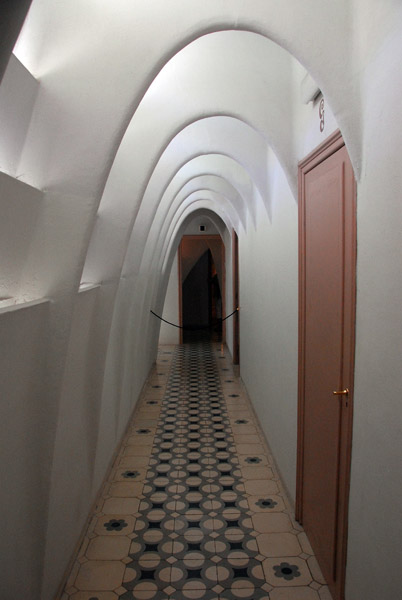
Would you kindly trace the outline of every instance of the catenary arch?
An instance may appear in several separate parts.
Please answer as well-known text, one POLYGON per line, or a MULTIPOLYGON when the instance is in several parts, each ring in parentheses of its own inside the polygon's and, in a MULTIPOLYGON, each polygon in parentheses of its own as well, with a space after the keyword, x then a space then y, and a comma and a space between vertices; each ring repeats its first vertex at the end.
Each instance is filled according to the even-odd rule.
POLYGON ((204 173, 208 172, 215 181, 226 181, 227 197, 231 188, 232 192, 230 200, 234 207, 236 213, 233 218, 236 226, 239 218, 245 228, 246 222, 246 213, 243 207, 247 208, 247 200, 255 190, 247 172, 232 158, 216 154, 214 155, 204 155, 194 158, 183 166, 171 181, 162 198, 157 200, 152 217, 148 212, 148 204, 146 203, 141 207, 132 232, 130 246, 127 253, 123 272, 127 272, 129 260, 138 260, 138 253, 134 259, 134 247, 143 248, 151 245, 149 232, 153 231, 153 241, 162 240, 165 236, 164 229, 177 208, 184 200, 188 192, 186 187, 197 175, 192 175, 200 170, 204 173), (219 160, 220 170, 213 169, 210 160, 213 159, 223 159, 225 165, 219 160), (243 189, 238 184, 239 179, 244 182, 243 189), (184 173, 186 166, 192 167, 188 172, 184 173))
MULTIPOLYGON (((126 342, 124 350, 120 355, 120 368, 123 375, 123 387, 129 387, 132 374, 131 366, 140 354, 146 353, 147 360, 152 362, 158 340, 159 330, 159 325, 150 313, 150 308, 160 312, 163 304, 173 259, 183 232, 194 215, 205 214, 212 220, 223 236, 224 230, 230 231, 232 227, 230 217, 223 209, 221 204, 212 201, 199 198, 184 206, 179 207, 175 216, 173 233, 169 240, 169 246, 166 251, 163 272, 158 268, 151 268, 147 271, 141 270, 123 277, 117 293, 116 305, 121 308, 117 316, 118 322, 125 324, 126 342), (135 296, 135 302, 127 302, 127 298, 135 296), (141 340, 147 339, 145 348, 141 340), (133 296, 133 290, 137 291, 133 296)), ((159 252, 155 258, 157 262, 163 260, 163 253, 159 252)), ((116 329, 112 328, 111 336, 119 335, 116 329)))
MULTIPOLYGON (((131 306, 126 306, 124 319, 120 314, 120 320, 132 324, 134 335, 129 343, 131 350, 127 355, 121 358, 127 365, 128 373, 130 362, 137 352, 141 351, 139 341, 142 334, 146 335, 148 324, 150 320, 149 308, 157 298, 161 297, 161 290, 163 295, 166 290, 167 280, 169 273, 164 271, 161 279, 161 272, 160 257, 165 255, 165 249, 161 246, 161 242, 173 241, 178 227, 177 220, 182 218, 183 211, 189 212, 197 210, 201 207, 207 207, 220 214, 221 218, 225 223, 228 230, 233 227, 237 229, 237 216, 236 211, 228 201, 222 201, 222 197, 215 193, 209 192, 210 199, 205 199, 206 194, 201 192, 204 200, 194 197, 194 192, 191 198, 186 198, 174 208, 170 217, 152 221, 155 229, 157 222, 166 226, 170 225, 170 229, 166 234, 157 228, 156 234, 157 244, 152 243, 148 238, 144 244, 133 231, 132 239, 135 243, 136 251, 129 252, 128 256, 133 257, 135 262, 130 268, 124 271, 117 296, 125 295, 136 299, 131 306), (157 292, 155 297, 155 285, 157 285, 157 292), (143 256, 144 245, 147 246, 143 256)), ((173 259, 173 255, 169 254, 170 265, 173 259)), ((121 306, 118 299, 117 305, 121 306)))
MULTIPOLYGON (((144 247, 142 243, 138 245, 139 240, 135 234, 141 231, 138 227, 140 221, 136 218, 136 231, 133 231, 132 240, 133 245, 127 255, 135 258, 137 262, 137 267, 131 270, 130 275, 126 272, 120 281, 116 297, 113 321, 113 325, 110 334, 110 339, 119 335, 121 324, 134 322, 138 325, 126 332, 128 339, 126 348, 130 347, 131 351, 127 353, 127 358, 122 352, 119 356, 119 364, 128 363, 124 370, 126 379, 130 377, 130 360, 133 360, 138 352, 142 352, 141 345, 138 341, 140 339, 148 339, 138 337, 138 327, 143 327, 143 324, 149 320, 149 307, 146 305, 144 291, 151 288, 151 281, 158 277, 158 268, 151 268, 147 275, 143 269, 139 272, 140 262, 144 247), (134 299, 129 307, 124 297, 134 299)), ((155 227, 160 220, 156 219, 151 219, 155 227)), ((146 202, 141 207, 142 210, 146 210, 146 202)), ((152 244, 148 247, 152 254, 152 244)), ((157 238, 162 241, 162 235, 157 238)), ((208 207, 213 209, 217 207, 211 206, 208 207)), ((205 156, 201 158, 205 161, 205 156)), ((224 160, 229 160, 227 156, 224 160)), ((147 292, 145 297, 149 297, 147 292)), ((236 224, 235 216, 234 220, 236 224)))
POLYGON ((149 320, 149 308, 152 303, 151 299, 155 285, 165 285, 166 272, 161 267, 160 263, 161 257, 166 257, 170 266, 173 260, 172 247, 178 244, 177 233, 185 216, 201 208, 208 208, 218 214, 229 231, 233 226, 233 221, 236 222, 236 214, 231 204, 219 194, 202 190, 192 194, 188 197, 177 207, 175 213, 168 223, 168 229, 166 235, 160 236, 160 244, 148 244, 148 252, 144 252, 140 265, 124 274, 124 293, 131 295, 136 291, 136 304, 134 312, 128 316, 127 322, 139 321, 134 330, 136 330, 149 320))
MULTIPOLYGON (((67 144, 61 116, 56 110, 50 116, 54 141, 55 160, 48 167, 47 173, 51 179, 54 165, 65 163, 66 172, 74 178, 78 173, 85 174, 80 183, 86 196, 91 196, 96 189, 102 190, 108 176, 111 165, 131 118, 148 88, 163 66, 185 47, 201 37, 217 31, 235 30, 253 32, 274 41, 295 56, 314 77, 340 119, 342 129, 356 130, 356 123, 352 123, 352 115, 357 113, 358 92, 352 74, 351 49, 347 43, 339 46, 339 39, 348 39, 347 33, 352 18, 346 1, 335 3, 310 0, 302 4, 285 2, 279 4, 274 0, 261 0, 253 3, 253 10, 238 0, 223 6, 211 0, 202 3, 181 5, 175 19, 171 19, 171 5, 153 0, 152 8, 155 26, 161 25, 152 45, 146 44, 143 23, 149 19, 149 0, 137 0, 134 12, 129 2, 117 13, 104 3, 101 7, 84 1, 63 5, 44 0, 34 3, 16 50, 31 71, 46 79, 55 94, 66 95, 69 102, 76 107, 74 118, 80 146, 100 149, 97 155, 106 157, 94 165, 90 153, 86 153, 84 169, 80 167, 82 158, 76 150, 77 144, 67 144), (109 81, 109 91, 120 90, 118 97, 113 93, 115 119, 110 118, 110 94, 105 93, 104 81, 109 81), (81 47, 81 63, 73 64, 75 56, 61 51, 69 47, 81 47), (92 28, 86 26, 87 20, 71 19, 71 13, 80 13, 84 7, 92 28), (56 35, 44 36, 41 28, 50 21, 56 35), (100 102, 99 89, 104 92, 104 99, 100 102), (97 113, 89 109, 97 104, 97 113), (127 28, 131 35, 121 35, 127 28), (133 70, 133 56, 137 59, 133 70), (82 105, 89 110, 78 110, 82 105), (109 27, 103 27, 106 18, 109 27)), ((31 139, 38 141, 38 130, 33 127, 31 139)), ((37 128, 44 122, 39 118, 37 128)))
MULTIPOLYGON (((240 202, 246 203, 240 196, 236 188, 231 184, 229 180, 222 177, 212 176, 214 182, 221 182, 225 190, 224 194, 222 189, 200 187, 196 177, 187 182, 179 193, 174 195, 169 202, 159 204, 152 219, 146 213, 143 219, 141 214, 134 225, 122 272, 122 277, 128 277, 131 273, 136 272, 140 269, 145 271, 149 268, 152 257, 159 245, 169 237, 169 228, 172 220, 175 216, 176 212, 182 205, 191 202, 196 193, 203 193, 209 197, 213 196, 216 203, 226 207, 226 212, 230 216, 231 224, 237 228, 241 222, 243 228, 247 225, 245 215, 239 214, 240 202), (194 181, 195 189, 188 189, 188 184, 194 181)), ((211 176, 208 181, 211 183, 211 176)))
MULTIPOLYGON (((249 125, 238 119, 226 116, 203 118, 185 127, 173 138, 155 166, 147 185, 141 205, 137 207, 136 222, 143 211, 143 206, 147 206, 147 215, 151 216, 150 205, 155 212, 159 201, 166 191, 171 191, 171 183, 179 170, 192 160, 203 154, 227 154, 228 160, 214 158, 215 172, 219 169, 223 172, 228 171, 227 164, 229 158, 233 158, 248 171, 248 178, 237 176, 237 181, 242 184, 243 190, 249 197, 251 202, 260 195, 269 211, 270 207, 269 185, 267 181, 267 162, 275 160, 263 136, 249 125), (250 195, 251 186, 258 187, 259 195, 256 190, 250 195)), ((109 195, 113 198, 113 206, 99 211, 98 218, 89 248, 83 275, 83 281, 97 281, 114 276, 111 271, 118 269, 122 259, 120 254, 125 251, 122 236, 122 228, 127 230, 127 235, 131 235, 128 229, 135 225, 132 216, 132 208, 126 201, 119 202, 118 190, 112 184, 109 195), (103 241, 106 237, 110 241, 106 250, 103 241), (116 222, 116 214, 120 215, 116 222)), ((204 159, 209 163, 202 168, 209 170, 213 167, 209 159, 204 159)))
MULTIPOLYGON (((108 184, 105 190, 105 194, 109 199, 106 203, 101 205, 96 218, 88 248, 82 276, 82 280, 94 282, 112 278, 114 274, 121 269, 127 250, 128 241, 137 222, 141 209, 150 201, 156 210, 157 203, 155 194, 151 197, 152 188, 150 184, 154 182, 154 174, 164 153, 158 156, 147 177, 145 188, 140 201, 135 201, 135 193, 126 186, 125 194, 121 194, 119 184, 120 180, 132 180, 134 172, 132 168, 136 158, 130 155, 126 165, 126 169, 124 173, 113 172, 112 178, 108 180, 108 184), (105 252, 104 239, 108 239, 108 248, 105 252), (106 267, 107 273, 103 272, 106 267)), ((198 115, 191 123, 183 124, 183 129, 199 120, 198 115)), ((171 141, 183 131, 179 130, 172 133, 171 141)), ((192 158, 197 157, 203 151, 199 149, 194 151, 192 158)), ((201 115, 201 119, 208 119, 207 115, 201 115)), ((213 114, 209 116, 215 117, 219 115, 213 114)), ((236 121, 238 116, 232 116, 236 121)), ((181 167, 174 166, 176 170, 181 167)), ((188 161, 184 158, 183 163, 188 161)))
MULTIPOLYGON (((225 211, 217 202, 201 197, 186 205, 182 205, 178 210, 172 231, 172 235, 167 238, 169 240, 166 250, 159 255, 159 261, 161 265, 158 278, 154 278, 150 283, 147 293, 147 299, 145 302, 145 308, 148 312, 148 305, 153 306, 160 312, 163 307, 168 281, 174 257, 177 251, 182 236, 192 219, 196 216, 203 214, 208 214, 218 229, 223 240, 224 231, 230 232, 232 229, 232 224, 225 211)), ((159 323, 152 317, 148 314, 148 319, 142 319, 143 333, 150 336, 151 343, 150 347, 151 355, 155 350, 158 342, 159 328, 159 323)))
MULTIPOLYGON (((121 319, 125 322, 136 323, 134 329, 135 335, 131 336, 130 346, 132 346, 132 352, 127 353, 127 369, 129 370, 130 361, 136 353, 142 351, 139 347, 138 340, 143 339, 142 335, 147 335, 147 329, 150 319, 149 308, 158 298, 158 304, 162 299, 167 281, 166 260, 164 264, 158 263, 158 257, 169 256, 170 265, 174 257, 170 253, 172 246, 167 251, 166 244, 175 239, 175 222, 169 231, 163 232, 156 227, 162 222, 166 228, 173 218, 177 220, 177 216, 183 209, 183 203, 179 202, 172 210, 171 217, 167 219, 152 219, 152 225, 157 232, 156 238, 159 245, 159 249, 147 239, 147 246, 148 258, 143 260, 142 254, 145 243, 136 236, 141 231, 140 220, 136 220, 135 226, 132 237, 133 243, 137 249, 136 253, 133 246, 126 256, 135 256, 137 267, 124 274, 119 292, 125 293, 130 297, 136 290, 136 299, 131 308, 126 307, 125 317, 121 319), (165 279, 160 279, 161 269, 163 269, 165 279), (155 286, 157 281, 161 282, 155 293, 155 286), (141 329, 141 336, 137 335, 141 329), (140 268, 140 257, 142 267, 140 268), (160 247, 163 241, 164 246, 160 247)), ((222 209, 222 203, 217 202, 211 203, 206 206, 217 213, 222 209)), ((236 228, 236 212, 231 221, 227 221, 224 214, 222 215, 227 224, 227 229, 236 228)), ((201 160, 207 160, 208 156, 202 155, 201 160)), ((235 160, 225 156, 225 160, 235 160)), ((197 208, 200 204, 195 204, 193 208, 197 208)), ((146 203, 141 208, 146 210, 146 203)))
MULTIPOLYGON (((103 218, 105 222, 110 215, 112 217, 112 230, 123 242, 121 249, 120 255, 123 260, 125 252, 125 247, 129 234, 129 227, 126 229, 126 222, 129 222, 129 225, 135 220, 136 213, 139 203, 142 199, 142 194, 136 192, 143 190, 142 186, 146 186, 153 171, 169 139, 173 138, 176 132, 180 131, 183 126, 199 118, 212 115, 228 114, 243 121, 248 123, 256 129, 258 130, 262 130, 262 134, 266 133, 270 134, 269 127, 263 128, 260 127, 251 120, 247 119, 247 115, 244 115, 233 110, 222 109, 222 111, 217 111, 215 106, 210 108, 202 106, 197 113, 189 115, 187 119, 180 119, 174 126, 170 123, 165 137, 155 145, 155 152, 150 154, 150 160, 142 162, 146 169, 139 168, 138 163, 141 167, 141 161, 137 161, 138 155, 143 151, 144 147, 141 141, 147 136, 149 136, 150 130, 145 127, 145 131, 141 131, 141 111, 137 111, 134 120, 137 116, 138 132, 143 134, 137 136, 135 147, 132 148, 133 152, 127 152, 125 156, 121 157, 123 162, 127 160, 127 165, 120 165, 132 170, 132 165, 135 164, 138 170, 132 175, 129 172, 128 175, 135 176, 140 172, 139 182, 134 182, 140 186, 136 191, 130 183, 130 177, 125 178, 125 171, 121 172, 116 172, 116 180, 112 183, 116 186, 113 190, 113 184, 112 186, 113 196, 113 201, 110 206, 102 206, 98 219, 99 224, 103 218), (122 190, 119 185, 123 182, 128 185, 126 187, 126 191, 128 195, 127 200, 130 205, 131 203, 132 214, 131 219, 125 220, 121 228, 121 222, 118 221, 121 212, 116 209, 115 203, 116 197, 121 197, 122 190), (134 209, 132 208, 134 204, 134 209)), ((255 94, 259 97, 257 103, 262 111, 261 105, 263 109, 270 115, 270 105, 268 102, 264 102, 264 94, 255 94)), ((280 102, 281 98, 287 98, 291 95, 286 93, 287 89, 286 85, 284 85, 284 94, 281 95, 277 89, 274 97, 280 102)), ((273 120, 281 121, 284 128, 289 126, 288 117, 289 115, 285 112, 282 119, 275 119, 273 120)), ((291 61, 289 56, 284 59, 289 69, 281 69, 282 74, 291 72, 289 63, 291 61)), ((133 330, 130 335, 128 331, 127 333, 134 344, 133 334, 133 330)), ((147 286, 151 284, 147 281, 142 282, 147 286)), ((112 181, 109 177, 108 185, 112 181)), ((108 235, 106 239, 111 239, 108 235)), ((192 106, 190 102, 188 106, 192 106)), ((151 111, 152 115, 155 111, 151 111)), ((284 83, 290 83, 285 81, 284 83)), ((147 339, 146 337, 141 339, 147 339)), ((233 94, 231 96, 233 99, 233 94)))
POLYGON ((246 216, 244 204, 245 200, 241 194, 231 182, 223 176, 205 172, 192 176, 184 182, 178 190, 174 200, 180 201, 179 198, 184 197, 191 193, 204 189, 211 191, 216 191, 222 193, 223 196, 230 198, 239 216, 239 219, 245 229, 246 221, 246 216))
MULTIPOLYGON (((248 150, 251 156, 253 148, 244 144, 232 144, 231 148, 217 142, 207 148, 200 144, 196 138, 191 148, 184 147, 176 157, 176 162, 169 166, 164 168, 164 173, 156 172, 148 193, 144 196, 144 200, 148 201, 148 197, 153 198, 156 205, 164 203, 180 192, 180 186, 195 176, 199 176, 200 172, 218 177, 222 177, 230 181, 247 205, 247 209, 251 211, 253 218, 255 217, 255 200, 269 199, 269 190, 266 189, 265 198, 263 196, 250 159, 244 160, 244 153, 248 150)), ((267 168, 268 148, 264 146, 263 151, 264 167, 267 168)))
MULTIPOLYGON (((265 137, 282 163, 295 192, 296 187, 295 170, 297 159, 289 120, 293 111, 291 98, 292 84, 296 62, 289 53, 264 37, 246 32, 223 32, 202 37, 185 48, 165 65, 148 90, 132 119, 120 146, 104 192, 93 236, 107 237, 109 244, 109 254, 114 250, 113 240, 117 229, 116 253, 121 257, 124 251, 122 247, 129 237, 128 229, 136 215, 151 176, 161 156, 171 141, 185 126, 205 116, 228 114, 247 123, 265 137), (150 135, 150 131, 158 131, 158 136, 150 135), (126 236, 121 236, 122 229, 126 229, 126 236)), ((88 255, 98 255, 99 249, 95 239, 96 250, 88 255)))
POLYGON ((241 223, 244 229, 246 228, 247 208, 245 205, 246 200, 238 190, 228 179, 221 175, 204 173, 200 173, 189 178, 181 187, 175 196, 175 201, 179 202, 190 194, 203 189, 220 193, 225 197, 230 200, 238 215, 239 223, 241 223))
MULTIPOLYGON (((233 185, 243 200, 243 208, 238 213, 244 225, 247 209, 250 213, 252 219, 255 223, 255 203, 262 200, 262 189, 265 193, 264 201, 269 202, 269 190, 265 183, 268 159, 272 160, 265 140, 245 124, 234 119, 226 118, 203 119, 202 123, 216 123, 222 120, 241 126, 242 136, 235 145, 231 139, 225 144, 219 144, 219 138, 211 140, 207 148, 203 145, 199 135, 199 128, 191 128, 193 135, 192 145, 183 144, 183 134, 189 129, 187 128, 174 138, 171 145, 162 156, 151 177, 135 222, 131 239, 135 239, 153 225, 151 221, 161 221, 165 219, 170 206, 177 199, 181 186, 200 172, 225 179, 233 185), (165 212, 161 216, 157 216, 162 207, 165 212), (249 139, 243 138, 246 131, 249 139), (159 168, 163 161, 162 169, 159 168)), ((212 137, 212 130, 207 128, 206 133, 208 138, 212 137)))
MULTIPOLYGON (((137 219, 132 233, 130 246, 127 252, 123 274, 125 279, 129 276, 129 272, 138 273, 141 263, 141 271, 146 272, 149 268, 151 273, 157 276, 160 266, 152 268, 152 257, 160 252, 165 255, 166 246, 172 234, 171 222, 184 199, 180 195, 180 191, 184 182, 188 181, 186 174, 183 180, 179 180, 177 186, 173 186, 175 178, 170 180, 170 185, 174 187, 168 201, 164 203, 165 197, 160 201, 156 210, 155 217, 146 224, 145 220, 137 219)), ((212 158, 220 158, 238 169, 235 179, 239 180, 240 175, 247 180, 247 194, 244 194, 244 204, 247 205, 248 197, 253 190, 253 182, 245 169, 232 158, 225 156, 217 155, 212 158)), ((203 155, 190 161, 196 168, 195 172, 199 172, 200 166, 202 174, 206 172, 205 163, 211 157, 203 155), (196 162, 201 160, 201 165, 196 162)), ((231 226, 238 230, 238 219, 236 211, 231 218, 231 226)), ((226 179, 230 182, 230 178, 227 173, 226 179)), ((180 173, 180 169, 176 174, 176 179, 180 173)), ((166 189, 164 196, 170 191, 166 189)), ((235 186, 239 181, 233 181, 235 186)), ((225 171, 221 167, 220 172, 225 171)))
MULTIPOLYGON (((243 211, 238 211, 243 223, 246 209, 255 220, 255 203, 265 199, 265 206, 270 200, 270 189, 266 182, 269 163, 275 163, 276 168, 280 168, 278 162, 262 136, 241 121, 228 117, 206 118, 188 127, 176 136, 161 158, 151 178, 130 240, 140 240, 139 247, 143 249, 150 239, 145 243, 145 234, 151 227, 157 231, 153 239, 160 240, 163 236, 157 224, 168 222, 169 212, 174 211, 174 205, 181 200, 180 193, 182 186, 199 173, 223 177, 235 187, 243 199, 243 211), (219 153, 201 154, 194 156, 200 143, 204 148, 200 128, 200 124, 205 125, 215 124, 213 128, 206 127, 204 135, 210 142, 208 150, 216 148, 219 144, 220 136, 215 137, 217 125, 221 125, 218 131, 226 140, 226 146, 222 143, 223 148, 219 153), (183 139, 189 131, 193 134, 191 138, 192 144, 183 144, 183 139), (153 203, 155 217, 150 217, 149 206, 153 203), (141 217, 142 213, 148 216, 147 224, 141 217), (163 161, 162 174, 158 170, 163 161), (233 144, 234 139, 238 142, 233 144)), ((126 264, 133 251, 129 249, 126 256, 126 264)))
MULTIPOLYGON (((239 221, 245 229, 247 222, 247 213, 253 205, 254 198, 258 193, 248 172, 233 158, 223 155, 216 154, 212 155, 203 155, 192 159, 181 167, 175 174, 161 199, 156 201, 155 213, 151 216, 148 212, 148 203, 144 203, 140 210, 133 229, 122 272, 125 277, 132 271, 137 271, 141 262, 143 271, 149 268, 149 259, 157 245, 165 242, 171 234, 168 229, 177 210, 186 199, 189 182, 198 181, 196 173, 202 172, 204 176, 208 172, 215 182, 222 182, 226 189, 226 198, 231 194, 230 202, 233 207, 231 219, 232 225, 238 230, 239 221), (214 168, 214 163, 218 159, 218 169, 214 168), (148 260, 144 260, 144 256, 148 256, 148 260), (243 182, 243 186, 238 184, 243 182)), ((155 194, 153 190, 151 196, 155 194)))

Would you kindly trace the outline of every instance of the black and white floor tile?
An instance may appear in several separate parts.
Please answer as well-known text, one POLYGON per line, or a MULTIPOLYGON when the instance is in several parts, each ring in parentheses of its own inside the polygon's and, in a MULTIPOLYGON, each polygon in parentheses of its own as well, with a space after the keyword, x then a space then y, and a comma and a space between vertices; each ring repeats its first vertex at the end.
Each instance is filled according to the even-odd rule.
POLYGON ((103 490, 98 506, 60 600, 186 600, 331 600, 304 531, 294 520, 271 458, 246 394, 227 356, 216 346, 204 342, 160 349, 155 370, 141 399, 111 475, 103 490))

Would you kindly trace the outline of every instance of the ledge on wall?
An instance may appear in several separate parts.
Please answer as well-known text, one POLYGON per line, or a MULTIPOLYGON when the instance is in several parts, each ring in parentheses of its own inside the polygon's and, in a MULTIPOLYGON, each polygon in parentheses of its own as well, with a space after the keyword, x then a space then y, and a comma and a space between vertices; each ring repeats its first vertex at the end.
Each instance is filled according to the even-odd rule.
POLYGON ((34 300, 27 301, 22 298, 14 297, 4 297, 0 297, 0 315, 7 313, 13 312, 24 309, 33 307, 42 304, 50 303, 50 299, 46 298, 42 298, 34 300))
POLYGON ((87 282, 81 282, 78 291, 78 293, 82 293, 87 292, 91 290, 98 289, 100 289, 100 284, 98 284, 87 282))

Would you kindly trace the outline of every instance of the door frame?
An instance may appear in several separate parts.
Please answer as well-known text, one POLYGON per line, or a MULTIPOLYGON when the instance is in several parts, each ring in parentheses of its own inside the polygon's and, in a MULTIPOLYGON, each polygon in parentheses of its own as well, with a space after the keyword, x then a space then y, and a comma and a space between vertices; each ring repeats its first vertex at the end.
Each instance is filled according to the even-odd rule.
POLYGON ((233 316, 233 364, 239 365, 240 360, 239 319, 239 311, 237 310, 239 306, 239 249, 238 236, 235 230, 233 228, 232 233, 232 290, 233 304, 232 308, 235 312, 233 316))
MULTIPOLYGON (((182 235, 178 249, 178 283, 179 325, 183 327, 183 306, 182 283, 182 244, 183 240, 199 239, 210 240, 221 240, 221 246, 222 276, 222 288, 221 292, 222 304, 222 316, 226 316, 226 274, 225 251, 225 245, 222 237, 218 234, 199 234, 201 235, 194 234, 182 235)), ((226 321, 223 321, 222 326, 222 343, 226 344, 226 321)), ((180 344, 183 344, 183 330, 181 327, 180 332, 180 344)))
MULTIPOLYGON (((344 279, 350 286, 344 285, 343 300, 345 315, 343 327, 343 367, 347 375, 347 385, 350 395, 342 397, 340 451, 339 460, 336 564, 334 565, 335 583, 329 587, 337 600, 342 600, 344 596, 348 525, 348 506, 350 482, 353 412, 353 390, 355 343, 356 268, 356 184, 353 178, 350 206, 345 206, 345 212, 348 211, 346 223, 348 228, 345 237, 344 257, 345 273, 344 279)), ((340 131, 338 130, 299 163, 298 175, 299 211, 299 348, 298 371, 298 416, 296 502, 295 511, 297 520, 303 524, 304 414, 304 390, 305 340, 306 336, 305 327, 306 296, 305 283, 306 272, 305 263, 305 245, 306 241, 305 218, 305 175, 345 145, 340 131)))

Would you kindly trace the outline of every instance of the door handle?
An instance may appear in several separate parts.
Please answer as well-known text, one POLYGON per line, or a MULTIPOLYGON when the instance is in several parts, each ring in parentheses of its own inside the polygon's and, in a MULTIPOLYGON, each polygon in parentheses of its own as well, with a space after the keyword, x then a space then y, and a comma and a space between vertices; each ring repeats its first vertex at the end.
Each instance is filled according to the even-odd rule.
POLYGON ((347 396, 349 394, 349 390, 347 387, 346 389, 339 391, 333 391, 333 395, 340 396, 338 395, 343 395, 347 396))

